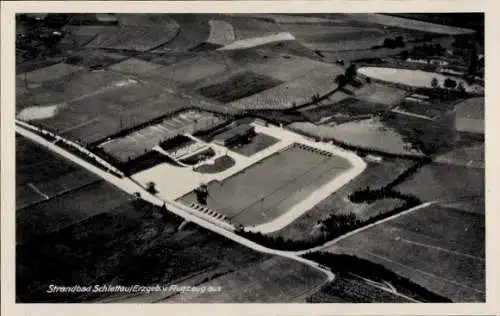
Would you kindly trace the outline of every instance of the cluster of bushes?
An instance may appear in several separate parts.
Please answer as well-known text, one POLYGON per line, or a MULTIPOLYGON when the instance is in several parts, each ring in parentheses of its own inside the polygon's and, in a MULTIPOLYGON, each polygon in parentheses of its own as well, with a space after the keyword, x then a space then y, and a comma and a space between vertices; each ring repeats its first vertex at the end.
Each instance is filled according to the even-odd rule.
POLYGON ((407 58, 411 56, 428 58, 430 56, 442 56, 446 53, 446 48, 442 47, 439 43, 434 44, 430 43, 431 44, 426 44, 415 46, 408 50, 405 50, 400 53, 401 58, 407 58))
POLYGON ((401 36, 396 36, 398 37, 390 38, 385 38, 382 44, 373 46, 372 49, 388 48, 390 49, 401 48, 405 47, 405 43, 403 37, 401 36))

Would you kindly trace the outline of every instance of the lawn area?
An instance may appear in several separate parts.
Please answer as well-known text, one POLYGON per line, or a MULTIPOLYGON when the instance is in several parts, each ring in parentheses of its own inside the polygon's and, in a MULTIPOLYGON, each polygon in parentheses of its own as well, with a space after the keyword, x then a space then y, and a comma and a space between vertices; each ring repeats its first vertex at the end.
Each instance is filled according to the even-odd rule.
MULTIPOLYGON (((214 181, 208 184, 209 196, 207 206, 229 217, 232 221, 246 225, 258 225, 274 219, 278 217, 318 188, 330 181, 350 167, 350 163, 341 157, 312 152, 295 146, 275 154, 228 178, 221 182, 214 181)), ((190 193, 180 199, 188 204, 197 200, 194 193, 190 193)))
POLYGON ((436 293, 451 299, 455 302, 480 302, 485 300, 485 268, 484 264, 485 238, 485 225, 484 216, 456 209, 435 205, 414 212, 366 230, 339 242, 327 250, 331 252, 353 254, 382 265, 391 270, 436 293))
POLYGON ((250 143, 244 144, 240 146, 231 148, 231 150, 239 154, 249 157, 275 144, 280 141, 280 140, 269 135, 264 133, 257 133, 252 139, 250 143))

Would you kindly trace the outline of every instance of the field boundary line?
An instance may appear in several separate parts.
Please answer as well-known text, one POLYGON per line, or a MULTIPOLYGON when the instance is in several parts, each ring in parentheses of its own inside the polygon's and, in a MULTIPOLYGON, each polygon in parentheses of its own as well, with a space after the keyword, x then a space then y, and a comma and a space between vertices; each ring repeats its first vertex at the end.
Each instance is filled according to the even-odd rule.
POLYGON ((431 201, 419 205, 415 207, 406 210, 399 213, 380 220, 365 226, 359 228, 345 234, 334 239, 319 246, 308 249, 294 252, 299 255, 304 255, 311 252, 321 251, 323 249, 332 246, 341 241, 347 238, 357 234, 363 231, 392 220, 411 213, 420 209, 422 209, 432 205, 436 203, 435 201, 431 201))
POLYGON ((447 249, 442 247, 434 246, 432 245, 419 242, 412 241, 404 238, 398 237, 396 237, 398 241, 402 241, 402 242, 419 246, 429 248, 459 256, 463 256, 469 258, 482 261, 483 261, 484 263, 485 259, 475 256, 460 252, 452 250, 447 249))

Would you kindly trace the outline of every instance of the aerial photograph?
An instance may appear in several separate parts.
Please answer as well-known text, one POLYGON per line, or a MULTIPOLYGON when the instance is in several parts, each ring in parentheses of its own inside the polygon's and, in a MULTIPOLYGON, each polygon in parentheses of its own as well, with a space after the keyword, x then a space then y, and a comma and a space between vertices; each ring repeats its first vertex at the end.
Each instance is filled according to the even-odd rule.
POLYGON ((16 13, 15 205, 15 298, 17 303, 482 303, 486 302, 485 209, 485 58, 483 13, 163 13, 16 13))

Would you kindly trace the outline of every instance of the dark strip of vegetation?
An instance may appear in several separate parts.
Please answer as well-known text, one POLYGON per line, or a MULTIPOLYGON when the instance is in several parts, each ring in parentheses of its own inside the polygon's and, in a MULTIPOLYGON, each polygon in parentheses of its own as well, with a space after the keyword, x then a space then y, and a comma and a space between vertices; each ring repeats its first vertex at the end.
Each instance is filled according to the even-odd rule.
MULTIPOLYGON (((376 282, 381 282, 386 281, 391 283, 400 293, 413 298, 422 302, 448 303, 453 301, 445 297, 432 292, 408 279, 401 276, 388 269, 382 265, 354 256, 348 255, 319 252, 307 254, 304 257, 319 263, 329 268, 335 273, 348 278, 353 278, 352 274, 372 280, 376 282)), ((350 299, 343 291, 337 291, 333 294, 340 297, 350 299)))
POLYGON ((357 218, 355 214, 332 214, 327 218, 320 222, 321 235, 313 239, 299 240, 295 240, 278 236, 274 237, 257 232, 252 232, 241 229, 234 231, 241 236, 267 247, 275 249, 290 251, 297 251, 304 250, 321 245, 354 230, 374 223, 380 220, 384 219, 421 204, 421 202, 418 198, 400 194, 395 194, 391 197, 405 198, 406 200, 404 204, 390 211, 378 214, 364 221, 357 218))

